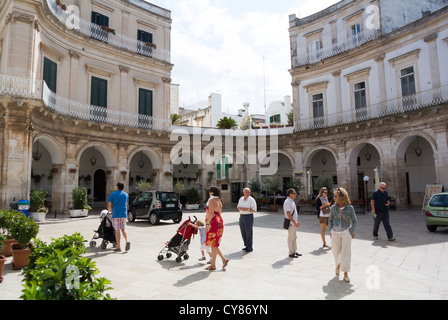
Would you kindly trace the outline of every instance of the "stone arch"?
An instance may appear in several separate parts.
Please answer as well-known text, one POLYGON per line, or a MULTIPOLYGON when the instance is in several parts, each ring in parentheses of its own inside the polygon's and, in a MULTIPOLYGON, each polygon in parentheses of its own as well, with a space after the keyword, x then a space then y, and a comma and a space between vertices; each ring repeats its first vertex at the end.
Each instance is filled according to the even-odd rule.
POLYGON ((61 151, 63 150, 57 141, 51 136, 47 134, 39 134, 35 136, 33 140, 33 144, 37 142, 37 141, 46 148, 46 149, 49 153, 52 161, 52 164, 61 164, 65 163, 65 156, 63 152, 61 151))

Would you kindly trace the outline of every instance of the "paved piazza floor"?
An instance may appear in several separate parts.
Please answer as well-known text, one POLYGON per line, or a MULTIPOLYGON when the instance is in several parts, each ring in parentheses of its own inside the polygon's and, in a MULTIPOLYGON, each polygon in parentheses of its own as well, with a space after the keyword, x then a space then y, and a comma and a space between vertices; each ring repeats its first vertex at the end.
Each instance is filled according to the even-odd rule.
MULTIPOLYGON (((247 254, 240 250, 243 246, 238 223, 239 214, 235 211, 225 211, 223 215, 225 227, 221 248, 226 257, 231 260, 226 271, 221 270, 221 260, 217 262, 217 270, 213 272, 205 271, 206 263, 198 261, 200 254, 200 239, 198 234, 192 241, 189 252, 191 259, 177 263, 173 257, 159 262, 156 257, 166 241, 174 235, 179 225, 168 221, 154 227, 144 220, 128 223, 128 233, 132 244, 130 252, 114 253, 110 245, 104 250, 98 247, 89 249, 86 255, 95 261, 100 271, 99 275, 112 281, 111 296, 121 300, 235 300, 350 299, 356 300, 373 299, 448 299, 448 227, 433 233, 427 232, 423 214, 419 211, 391 211, 391 224, 397 241, 393 242, 387 241, 384 229, 381 225, 379 240, 372 240, 373 218, 369 215, 360 215, 356 238, 352 243, 352 270, 350 274, 351 282, 346 283, 334 274, 334 262, 331 250, 322 248, 318 222, 314 215, 300 215, 301 226, 298 232, 298 251, 304 255, 296 260, 287 256, 286 230, 282 229, 283 213, 260 212, 256 214, 254 226, 254 251, 247 254)), ((45 241, 79 231, 89 242, 100 222, 98 216, 92 215, 86 219, 73 219, 60 223, 41 223, 39 237, 45 241)), ((13 271, 9 257, 4 271, 4 280, 0 287, 0 299, 19 299, 21 292, 21 278, 19 271, 13 271)), ((200 219, 204 219, 204 212, 192 213, 184 212, 184 218, 194 214, 200 219)))

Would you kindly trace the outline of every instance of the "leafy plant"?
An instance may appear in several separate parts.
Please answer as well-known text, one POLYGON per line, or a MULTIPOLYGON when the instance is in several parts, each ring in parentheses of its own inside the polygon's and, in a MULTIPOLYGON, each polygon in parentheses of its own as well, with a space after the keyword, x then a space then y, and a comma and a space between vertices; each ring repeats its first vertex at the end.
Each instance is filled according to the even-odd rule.
POLYGON ((81 255, 85 252, 85 247, 83 243, 84 239, 78 232, 70 236, 64 236, 58 239, 52 239, 52 243, 48 244, 40 240, 36 240, 35 246, 31 249, 31 253, 28 266, 24 267, 22 274, 24 277, 23 282, 22 299, 29 300, 112 300, 109 294, 104 292, 113 289, 107 286, 112 283, 105 278, 94 278, 98 271, 95 262, 90 258, 86 258, 81 255))
POLYGON ((143 192, 149 190, 151 190, 153 187, 153 183, 151 182, 147 182, 143 180, 141 180, 135 184, 137 185, 135 186, 138 191, 143 192))
POLYGON ((29 211, 32 212, 38 212, 38 210, 44 208, 45 206, 45 201, 48 194, 44 189, 35 189, 30 191, 30 206, 29 211))
POLYGON ((180 123, 181 117, 182 119, 181 115, 173 113, 173 114, 170 115, 171 120, 173 125, 179 125, 180 123))
POLYGON ((275 193, 282 189, 282 181, 280 177, 278 176, 268 176, 263 181, 266 188, 269 193, 274 195, 274 206, 276 203, 275 193))
POLYGON ((250 188, 252 193, 257 194, 257 197, 261 191, 261 185, 260 181, 254 178, 253 177, 250 181, 250 188))
POLYGON ((5 240, 7 239, 6 235, 2 234, 0 234, 0 249, 3 247, 4 243, 5 240))
POLYGON ((287 188, 292 188, 297 192, 297 196, 296 199, 299 199, 300 194, 304 187, 302 179, 297 177, 294 177, 288 184, 287 188))
POLYGON ((189 204, 198 204, 199 202, 199 198, 198 189, 196 188, 192 188, 188 190, 187 189, 186 196, 188 205, 189 204))
POLYGON ((87 190, 84 186, 83 188, 75 187, 76 188, 72 189, 73 209, 74 210, 91 209, 88 205, 88 201, 87 190))
POLYGON ((229 117, 222 117, 217 123, 217 128, 222 129, 231 129, 237 127, 238 125, 235 120, 229 117))
POLYGON ((17 212, 18 211, 10 210, 0 210, 0 233, 1 235, 5 235, 6 237, 10 237, 10 228, 12 220, 11 214, 12 216, 12 214, 17 212))
POLYGON ((39 230, 39 226, 33 219, 26 217, 23 213, 15 211, 11 211, 9 229, 12 238, 19 242, 19 248, 22 249, 28 247, 32 239, 36 237, 39 230))

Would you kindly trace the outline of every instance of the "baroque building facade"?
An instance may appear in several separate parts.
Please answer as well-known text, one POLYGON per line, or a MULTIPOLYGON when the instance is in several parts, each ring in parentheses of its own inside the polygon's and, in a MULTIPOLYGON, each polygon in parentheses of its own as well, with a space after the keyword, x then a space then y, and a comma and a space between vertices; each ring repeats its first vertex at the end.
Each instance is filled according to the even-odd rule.
POLYGON ((0 3, 0 207, 6 208, 13 199, 27 199, 31 189, 42 188, 49 192, 53 211, 65 212, 71 204, 71 189, 77 186, 87 187, 91 206, 104 206, 108 191, 120 180, 131 194, 138 180, 151 180, 155 189, 172 190, 175 182, 183 181, 186 189, 198 186, 202 192, 211 185, 222 186, 225 206, 234 205, 251 178, 263 178, 262 166, 270 158, 278 168, 274 174, 281 177, 285 188, 294 176, 301 178, 305 188, 301 192, 302 199, 316 193, 315 179, 323 175, 331 177, 334 185, 347 188, 352 198, 362 199, 382 180, 386 181, 398 207, 421 205, 426 184, 448 184, 447 108, 448 92, 448 72, 444 57, 448 56, 448 1, 406 1, 407 11, 397 14, 402 1, 344 0, 303 20, 290 15, 292 98, 294 125, 273 130, 257 129, 242 131, 242 137, 236 138, 230 151, 223 145, 214 145, 217 136, 230 136, 232 132, 215 129, 172 126, 170 118, 170 93, 172 64, 170 60, 171 12, 141 0, 5 0, 0 3), (182 135, 188 140, 188 147, 172 157, 182 135), (202 155, 215 147, 215 162, 204 162, 202 155), (252 136, 267 147, 265 153, 254 147, 252 136), (188 160, 179 163, 172 160, 178 157, 188 160), (258 151, 255 164, 251 151, 258 151), (371 177, 366 186, 363 180, 365 176, 371 177), (269 139, 273 131, 277 139, 269 139))

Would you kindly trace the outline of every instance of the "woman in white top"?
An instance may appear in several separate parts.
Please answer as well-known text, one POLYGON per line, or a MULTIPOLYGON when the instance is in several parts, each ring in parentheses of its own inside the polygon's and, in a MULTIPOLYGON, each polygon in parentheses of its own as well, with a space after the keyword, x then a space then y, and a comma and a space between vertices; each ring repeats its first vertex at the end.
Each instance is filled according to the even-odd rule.
POLYGON ((330 210, 331 204, 328 199, 328 190, 326 187, 322 187, 320 190, 318 195, 316 199, 316 204, 317 216, 319 220, 321 232, 321 237, 323 242, 323 246, 324 248, 328 248, 329 247, 326 243, 325 235, 326 229, 328 225, 328 219, 330 215, 330 210))

